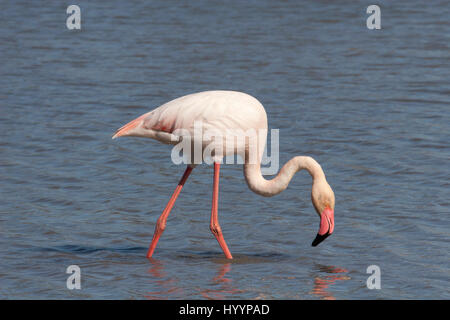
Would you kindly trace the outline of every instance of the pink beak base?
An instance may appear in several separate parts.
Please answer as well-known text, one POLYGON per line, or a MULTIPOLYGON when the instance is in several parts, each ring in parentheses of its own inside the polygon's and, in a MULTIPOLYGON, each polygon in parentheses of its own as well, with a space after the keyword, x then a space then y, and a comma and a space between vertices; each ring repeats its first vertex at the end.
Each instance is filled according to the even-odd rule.
POLYGON ((334 210, 333 210, 329 208, 325 208, 320 217, 320 224, 318 233, 312 244, 314 247, 321 243, 324 240, 330 235, 331 235, 334 230, 334 210))

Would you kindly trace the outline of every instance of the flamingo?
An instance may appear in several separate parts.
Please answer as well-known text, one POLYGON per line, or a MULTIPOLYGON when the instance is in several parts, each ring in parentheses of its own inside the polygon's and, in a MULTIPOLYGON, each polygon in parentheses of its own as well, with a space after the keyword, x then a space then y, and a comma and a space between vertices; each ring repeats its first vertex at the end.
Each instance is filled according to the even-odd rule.
MULTIPOLYGON (((170 101, 149 112, 144 114, 117 130, 112 138, 131 136, 152 138, 166 144, 175 144, 181 140, 177 133, 181 130, 193 134, 195 122, 200 121, 203 129, 212 129, 219 132, 223 132, 229 129, 240 129, 244 131, 250 129, 262 129, 265 134, 259 135, 256 142, 258 146, 255 150, 249 147, 248 141, 239 140, 234 147, 223 152, 223 156, 230 155, 241 155, 244 159, 244 177, 249 188, 257 194, 268 197, 277 195, 287 188, 290 181, 297 172, 304 169, 311 175, 312 179, 311 199, 314 207, 320 218, 319 230, 311 246, 316 246, 334 232, 334 211, 335 199, 333 191, 326 179, 324 172, 318 162, 309 156, 296 156, 286 162, 274 179, 266 180, 261 173, 261 161, 267 134, 267 117, 264 107, 257 99, 245 93, 235 91, 215 90, 195 93, 183 96, 170 101), (254 155, 255 162, 248 161, 254 155)), ((227 259, 233 258, 223 236, 218 217, 219 174, 222 160, 220 154, 214 160, 214 167, 210 229, 217 240, 227 259)), ((197 164, 188 163, 184 173, 174 191, 167 205, 157 221, 152 241, 147 252, 147 258, 151 258, 162 234, 165 229, 168 216, 187 179, 197 164)), ((202 141, 202 152, 208 146, 202 141)))

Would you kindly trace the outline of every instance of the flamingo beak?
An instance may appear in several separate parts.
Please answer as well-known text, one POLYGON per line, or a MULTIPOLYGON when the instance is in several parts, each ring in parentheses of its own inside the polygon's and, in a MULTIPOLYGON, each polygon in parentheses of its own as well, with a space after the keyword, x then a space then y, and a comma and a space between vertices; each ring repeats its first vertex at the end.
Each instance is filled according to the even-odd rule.
POLYGON ((312 243, 312 246, 316 246, 319 244, 329 236, 331 235, 334 229, 334 210, 329 208, 327 208, 321 213, 320 218, 320 225, 318 233, 316 237, 312 243))

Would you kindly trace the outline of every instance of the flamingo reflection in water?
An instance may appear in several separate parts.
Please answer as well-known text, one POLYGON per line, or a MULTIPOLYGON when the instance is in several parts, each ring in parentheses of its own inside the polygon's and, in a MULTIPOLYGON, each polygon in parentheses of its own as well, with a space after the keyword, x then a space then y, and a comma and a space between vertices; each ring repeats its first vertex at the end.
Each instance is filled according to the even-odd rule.
POLYGON ((228 299, 232 295, 242 293, 245 291, 233 287, 231 279, 225 277, 227 273, 231 270, 231 263, 222 264, 216 277, 211 280, 220 287, 214 290, 212 289, 206 289, 201 291, 202 296, 206 299, 216 299, 221 300, 228 299))
MULTIPOLYGON (((144 297, 151 300, 162 299, 166 299, 180 297, 185 297, 183 289, 177 286, 177 278, 169 277, 164 270, 164 265, 162 261, 151 258, 149 260, 152 265, 148 271, 148 272, 152 277, 156 278, 155 283, 161 290, 148 292, 144 297)), ((218 300, 226 299, 232 295, 244 292, 243 291, 233 287, 231 279, 226 278, 226 274, 231 270, 231 263, 226 263, 222 264, 219 264, 218 270, 215 277, 211 281, 218 289, 207 289, 199 288, 200 294, 204 299, 220 299, 218 300)))
POLYGON ((176 278, 168 277, 164 270, 164 266, 162 261, 154 259, 149 259, 151 266, 147 272, 155 279, 154 281, 158 288, 162 289, 159 291, 150 291, 144 296, 146 299, 153 300, 167 299, 171 296, 182 296, 183 290, 176 285, 177 281, 176 278))
POLYGON ((329 290, 329 287, 335 284, 339 280, 350 280, 351 278, 347 275, 348 271, 345 269, 332 266, 319 266, 319 270, 322 272, 329 273, 330 275, 323 276, 319 276, 315 277, 314 282, 314 287, 310 294, 317 296, 322 299, 327 300, 334 300, 336 299, 329 290))

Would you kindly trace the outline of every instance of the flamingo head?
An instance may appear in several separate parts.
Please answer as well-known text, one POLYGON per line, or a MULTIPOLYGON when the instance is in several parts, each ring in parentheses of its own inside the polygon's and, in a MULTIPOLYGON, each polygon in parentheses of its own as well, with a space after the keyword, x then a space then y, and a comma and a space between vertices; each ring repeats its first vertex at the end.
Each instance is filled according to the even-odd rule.
POLYGON ((316 237, 312 243, 312 246, 316 246, 324 240, 333 233, 334 227, 334 211, 335 199, 333 190, 325 180, 314 183, 313 182, 313 186, 311 195, 312 201, 316 211, 320 218, 319 230, 316 237))

